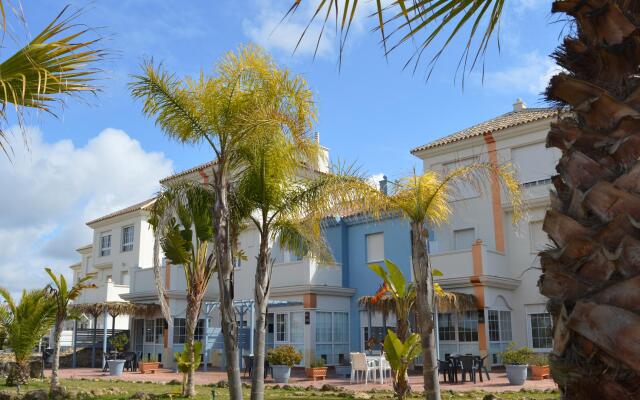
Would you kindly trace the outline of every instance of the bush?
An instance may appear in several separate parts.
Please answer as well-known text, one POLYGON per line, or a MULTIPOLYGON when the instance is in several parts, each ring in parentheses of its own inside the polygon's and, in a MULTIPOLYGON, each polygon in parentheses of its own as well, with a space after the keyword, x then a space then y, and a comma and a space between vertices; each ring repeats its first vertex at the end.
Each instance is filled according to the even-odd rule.
POLYGON ((128 337, 125 333, 121 333, 109 339, 110 346, 111 345, 116 351, 117 352, 122 352, 125 348, 129 341, 128 337))
POLYGON ((320 358, 318 358, 311 362, 310 367, 313 368, 322 368, 326 366, 324 359, 320 358))
POLYGON ((533 351, 527 347, 523 347, 519 349, 516 349, 516 344, 512 342, 505 351, 501 353, 502 360, 504 364, 515 365, 527 365, 533 353, 533 351))
POLYGON ((267 356, 268 360, 271 365, 286 365, 292 367, 297 364, 301 362, 303 355, 294 347, 290 345, 283 345, 274 349, 270 349, 267 356))
POLYGON ((549 358, 547 354, 541 353, 537 353, 539 354, 535 354, 530 357, 530 364, 537 366, 545 366, 549 365, 549 358))

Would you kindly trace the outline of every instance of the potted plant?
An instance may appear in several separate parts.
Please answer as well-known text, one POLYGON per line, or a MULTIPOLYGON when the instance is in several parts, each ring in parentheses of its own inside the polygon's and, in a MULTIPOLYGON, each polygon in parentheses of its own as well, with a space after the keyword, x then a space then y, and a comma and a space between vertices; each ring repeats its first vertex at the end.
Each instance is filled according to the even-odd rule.
POLYGON ((122 375, 124 367, 126 360, 122 359, 118 359, 118 355, 123 351, 128 343, 129 339, 125 333, 121 333, 109 339, 110 344, 115 351, 113 358, 114 359, 108 360, 110 375, 114 376, 118 376, 122 375))
POLYGON ((310 367, 306 369, 306 375, 314 381, 319 378, 323 380, 326 378, 328 368, 326 367, 324 359, 318 358, 311 362, 310 367))
POLYGON ((541 380, 550 377, 549 359, 547 354, 539 353, 534 355, 530 358, 531 378, 533 380, 541 380))
POLYGON ((155 371, 159 369, 160 365, 160 361, 159 363, 155 354, 149 354, 146 361, 142 360, 139 363, 140 373, 144 374, 148 372, 154 373, 155 371))
POLYGON ((276 383, 288 383, 290 375, 291 369, 294 365, 298 364, 302 361, 303 355, 295 349, 297 348, 290 345, 284 345, 273 349, 269 349, 267 357, 272 370, 272 375, 276 383))
POLYGON ((504 352, 501 353, 502 360, 505 365, 507 377, 511 385, 523 385, 527 377, 528 362, 532 354, 532 350, 526 347, 524 347, 517 349, 515 343, 511 343, 504 352))

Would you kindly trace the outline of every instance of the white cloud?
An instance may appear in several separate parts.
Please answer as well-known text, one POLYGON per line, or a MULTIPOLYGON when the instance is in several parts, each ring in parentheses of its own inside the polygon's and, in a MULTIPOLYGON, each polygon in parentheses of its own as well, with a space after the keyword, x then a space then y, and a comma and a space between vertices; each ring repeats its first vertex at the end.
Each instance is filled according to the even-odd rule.
MULTIPOLYGON (((540 56, 537 52, 529 53, 523 55, 516 65, 500 71, 485 73, 483 85, 488 88, 498 91, 504 91, 512 93, 524 92, 534 95, 538 95, 545 90, 551 77, 561 71, 551 58, 540 56)), ((478 82, 481 78, 478 72, 476 75, 478 82)))
POLYGON ((384 173, 378 173, 370 176, 366 178, 367 182, 371 185, 376 188, 379 188, 380 182, 380 181, 384 179, 385 175, 384 173))
POLYGON ((49 266, 59 272, 69 273, 68 266, 78 260, 74 249, 91 241, 91 230, 84 224, 88 220, 153 196, 159 188, 159 179, 172 173, 172 162, 161 153, 147 152, 124 131, 110 128, 104 130, 82 147, 76 147, 71 140, 63 140, 53 143, 45 143, 39 130, 33 128, 30 133, 30 148, 27 152, 18 143, 15 147, 16 153, 11 163, 5 159, 0 159, 0 186, 5 192, 0 198, 0 241, 3 250, 0 254, 0 285, 16 292, 23 288, 41 287, 47 282, 42 267, 49 266))

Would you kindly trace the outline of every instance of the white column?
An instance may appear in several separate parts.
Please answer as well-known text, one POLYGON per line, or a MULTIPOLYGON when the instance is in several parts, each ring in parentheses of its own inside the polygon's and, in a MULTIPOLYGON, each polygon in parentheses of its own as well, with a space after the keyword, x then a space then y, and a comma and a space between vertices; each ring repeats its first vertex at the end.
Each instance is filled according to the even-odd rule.
POLYGON ((254 335, 255 327, 254 323, 255 319, 255 302, 251 301, 250 314, 250 336, 249 340, 250 346, 250 354, 255 356, 254 351, 254 335))
POLYGON ((103 330, 103 366, 102 364, 103 370, 106 366, 106 359, 107 347, 108 327, 107 329, 108 323, 108 316, 107 305, 105 305, 104 308, 103 330))

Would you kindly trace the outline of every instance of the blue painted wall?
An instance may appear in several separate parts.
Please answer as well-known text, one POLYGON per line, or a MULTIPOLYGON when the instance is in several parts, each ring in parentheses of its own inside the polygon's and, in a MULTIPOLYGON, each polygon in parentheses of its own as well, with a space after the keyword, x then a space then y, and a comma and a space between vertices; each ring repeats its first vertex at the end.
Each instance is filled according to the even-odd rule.
POLYGON ((380 279, 368 268, 366 260, 366 235, 380 232, 384 233, 384 256, 398 265, 403 271, 407 277, 411 276, 410 262, 411 256, 410 227, 406 220, 399 218, 389 218, 379 221, 369 221, 360 217, 351 217, 336 222, 325 228, 325 237, 336 261, 342 264, 343 276, 343 287, 349 287, 357 290, 351 300, 350 315, 350 333, 351 351, 361 351, 360 311, 358 300, 361 296, 374 294, 381 284, 380 279))

